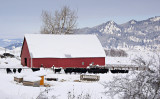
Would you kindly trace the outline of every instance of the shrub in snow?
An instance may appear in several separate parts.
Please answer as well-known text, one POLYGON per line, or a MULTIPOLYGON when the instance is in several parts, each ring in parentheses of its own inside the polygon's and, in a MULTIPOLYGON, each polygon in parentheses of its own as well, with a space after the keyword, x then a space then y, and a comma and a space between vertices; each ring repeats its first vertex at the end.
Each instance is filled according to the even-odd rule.
POLYGON ((45 90, 40 92, 36 99, 56 99, 58 98, 54 95, 52 90, 54 89, 52 88, 53 89, 49 88, 46 88, 45 90))
POLYGON ((92 99, 90 94, 88 93, 86 93, 86 94, 82 92, 82 93, 77 95, 73 93, 70 91, 68 93, 68 99, 92 99))
POLYGON ((149 68, 147 71, 134 71, 124 77, 114 77, 112 82, 106 83, 104 82, 103 84, 106 89, 105 93, 113 97, 113 96, 118 95, 125 99, 160 99, 160 55, 159 55, 152 57, 152 60, 148 61, 143 60, 145 59, 139 58, 134 60, 134 62, 138 64, 140 66, 145 66, 149 68))

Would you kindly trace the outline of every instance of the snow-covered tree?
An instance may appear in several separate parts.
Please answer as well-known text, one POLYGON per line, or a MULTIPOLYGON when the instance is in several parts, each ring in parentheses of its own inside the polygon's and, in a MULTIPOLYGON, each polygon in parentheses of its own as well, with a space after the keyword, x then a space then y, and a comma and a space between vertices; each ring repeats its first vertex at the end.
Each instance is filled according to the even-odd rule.
POLYGON ((157 54, 153 56, 151 60, 147 61, 149 60, 145 61, 144 59, 140 58, 133 60, 139 66, 144 66, 148 68, 148 70, 140 71, 134 71, 124 77, 114 77, 113 81, 109 82, 110 83, 106 83, 104 82, 103 84, 106 89, 105 93, 112 96, 119 95, 119 97, 123 98, 124 99, 160 99, 160 55, 158 54, 157 54))

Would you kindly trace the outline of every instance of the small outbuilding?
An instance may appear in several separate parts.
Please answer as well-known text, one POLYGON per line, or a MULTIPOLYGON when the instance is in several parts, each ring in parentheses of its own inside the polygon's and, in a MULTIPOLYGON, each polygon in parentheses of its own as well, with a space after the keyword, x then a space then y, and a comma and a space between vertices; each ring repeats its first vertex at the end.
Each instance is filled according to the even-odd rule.
POLYGON ((62 35, 44 34, 27 34, 24 36, 23 47, 22 45, 21 56, 21 64, 24 66, 35 68, 43 66, 45 68, 49 68, 53 66, 53 65, 56 67, 64 67, 62 68, 71 67, 80 67, 84 68, 88 66, 92 63, 93 64, 105 65, 105 53, 103 48, 101 44, 96 35, 62 35))

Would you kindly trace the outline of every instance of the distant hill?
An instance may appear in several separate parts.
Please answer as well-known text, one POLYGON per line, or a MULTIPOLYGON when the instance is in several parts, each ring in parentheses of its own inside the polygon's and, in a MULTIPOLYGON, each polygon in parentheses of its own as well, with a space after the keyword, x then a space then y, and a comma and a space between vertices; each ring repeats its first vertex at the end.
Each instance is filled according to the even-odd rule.
POLYGON ((154 17, 144 20, 141 21, 131 20, 123 24, 118 24, 113 21, 109 21, 105 23, 98 25, 94 27, 88 28, 84 28, 78 29, 76 33, 79 34, 96 34, 100 40, 103 46, 103 47, 112 48, 122 47, 133 48, 136 46, 140 46, 146 48, 156 48, 160 47, 160 18, 159 16, 155 16, 157 17, 154 17))
POLYGON ((13 49, 13 48, 22 46, 23 39, 0 39, 0 47, 3 47, 9 49, 13 49))
POLYGON ((10 49, 11 50, 15 48, 20 47, 22 46, 22 42, 20 43, 15 43, 5 47, 6 49, 10 49))

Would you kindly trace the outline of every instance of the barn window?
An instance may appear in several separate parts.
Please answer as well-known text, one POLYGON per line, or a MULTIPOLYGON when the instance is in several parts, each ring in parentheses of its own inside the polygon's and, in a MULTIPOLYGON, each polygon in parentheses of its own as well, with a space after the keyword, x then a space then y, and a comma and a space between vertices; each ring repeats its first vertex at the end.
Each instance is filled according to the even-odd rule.
POLYGON ((82 65, 84 65, 84 62, 82 62, 82 65))

